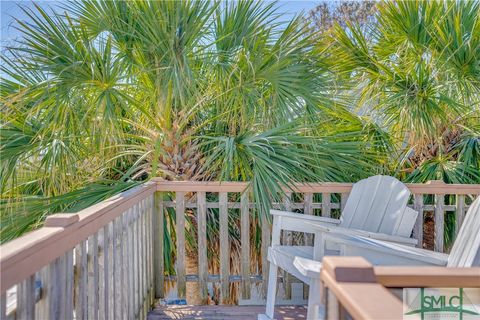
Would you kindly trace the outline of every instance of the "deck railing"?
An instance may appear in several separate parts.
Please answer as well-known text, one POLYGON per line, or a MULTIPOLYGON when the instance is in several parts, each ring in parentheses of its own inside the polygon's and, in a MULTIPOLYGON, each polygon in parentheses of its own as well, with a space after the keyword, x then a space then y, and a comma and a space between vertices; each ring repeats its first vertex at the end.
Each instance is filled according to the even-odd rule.
POLYGON ((18 319, 73 319, 75 314, 75 319, 125 319, 144 318, 154 299, 153 246, 153 231, 154 219, 153 208, 156 183, 149 182, 74 214, 59 214, 48 217, 43 228, 39 229, 6 244, 1 247, 1 319, 13 318, 18 319))
MULTIPOLYGON (((323 284, 323 291, 320 296, 325 306, 326 318, 335 320, 352 319, 356 320, 363 319, 373 320, 378 319, 406 319, 404 315, 406 309, 402 300, 402 289, 407 288, 480 288, 480 268, 456 268, 434 267, 410 267, 401 266, 375 267, 361 257, 325 257, 322 262, 321 280, 323 284)), ((458 300, 454 301, 458 305, 458 300)))
MULTIPOLYGON (((246 182, 172 182, 153 179, 153 180, 75 214, 62 214, 50 216, 43 227, 4 245, 0 248, 1 286, 1 317, 33 318, 82 319, 111 319, 143 317, 155 298, 165 297, 167 282, 176 283, 177 297, 185 297, 186 283, 190 281, 197 282, 202 300, 206 299, 209 283, 218 283, 221 303, 231 298, 231 283, 240 283, 239 299, 250 299, 252 285, 259 284, 265 294, 268 270, 266 254, 270 241, 270 226, 263 217, 259 236, 261 244, 260 260, 252 263, 251 228, 255 205, 250 199, 246 182), (193 236, 185 233, 187 213, 195 219, 198 273, 194 275, 186 274, 186 237, 193 236), (175 275, 166 275, 165 252, 164 233, 168 226, 175 231, 175 275), (235 223, 240 236, 240 254, 238 265, 231 265, 229 230, 234 211, 239 218, 235 223), (207 219, 217 219, 219 230, 218 253, 207 256, 207 219), (212 259, 218 259, 218 274, 212 268, 212 259), (166 219, 173 210, 175 219, 166 219), (14 295, 16 290, 16 299, 9 299, 8 294, 14 295), (17 301, 8 307, 6 301, 17 301)), ((435 222, 435 250, 444 251, 445 214, 452 215, 460 226, 469 204, 480 192, 480 185, 459 185, 434 182, 426 184, 407 184, 413 195, 411 205, 420 212, 413 234, 422 244, 424 213, 432 212, 435 222)), ((348 183, 312 183, 295 185, 287 189, 283 203, 274 203, 274 207, 310 214, 339 217, 353 185, 348 183)), ((292 298, 291 284, 295 279, 283 275, 285 300, 292 298)), ((290 232, 283 235, 283 242, 299 241, 290 232)), ((306 235, 302 241, 312 241, 306 235)))

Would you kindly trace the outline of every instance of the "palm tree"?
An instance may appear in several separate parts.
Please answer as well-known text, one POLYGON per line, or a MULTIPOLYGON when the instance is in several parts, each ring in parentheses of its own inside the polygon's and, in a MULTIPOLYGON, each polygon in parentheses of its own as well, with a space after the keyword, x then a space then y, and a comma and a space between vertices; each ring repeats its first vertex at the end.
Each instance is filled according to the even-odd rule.
MULTIPOLYGON (((336 26, 330 37, 317 45, 322 50, 327 51, 330 56, 330 66, 337 79, 340 92, 348 98, 350 105, 377 126, 372 132, 384 142, 383 162, 390 173, 410 182, 425 182, 429 180, 442 180, 448 183, 480 183, 480 3, 476 1, 401 1, 397 2, 382 2, 377 4, 378 13, 366 32, 360 24, 349 24, 344 27, 336 26)), ((447 213, 446 243, 451 243, 456 218, 447 213)), ((454 196, 445 200, 452 205, 454 196)))
MULTIPOLYGON (((65 4, 61 9, 49 10, 36 5, 34 9, 24 8, 30 22, 16 21, 23 36, 15 46, 8 48, 2 58, 1 178, 2 242, 11 239, 41 224, 46 215, 56 212, 74 212, 155 176, 170 180, 218 180, 251 181, 251 190, 261 214, 267 214, 271 201, 282 197, 281 187, 295 181, 350 180, 370 173, 374 149, 365 143, 373 141, 363 131, 358 119, 330 95, 332 82, 312 48, 314 44, 301 18, 283 21, 274 4, 249 1, 222 2, 198 1, 85 1, 65 4)), ((174 212, 168 212, 167 244, 172 243, 174 212)), ((173 267, 174 248, 166 251, 167 266, 173 267)), ((195 214, 187 212, 189 227, 195 231, 195 214)), ((237 242, 233 231, 231 252, 235 255, 237 242)), ((195 240, 189 241, 190 252, 195 252, 195 240)), ((211 225, 213 235, 218 234, 217 226, 211 225)), ((252 228, 261 222, 255 219, 252 228)))
POLYGON ((328 52, 334 60, 330 64, 350 99, 350 103, 380 126, 390 137, 396 151, 388 161, 394 171, 406 180, 421 182, 433 179, 438 179, 453 183, 478 183, 480 179, 479 144, 480 104, 480 5, 478 1, 465 2, 451 1, 445 2, 405 1, 401 2, 383 2, 378 5, 378 14, 368 33, 373 39, 368 38, 356 23, 343 28, 338 25, 328 41, 328 52))

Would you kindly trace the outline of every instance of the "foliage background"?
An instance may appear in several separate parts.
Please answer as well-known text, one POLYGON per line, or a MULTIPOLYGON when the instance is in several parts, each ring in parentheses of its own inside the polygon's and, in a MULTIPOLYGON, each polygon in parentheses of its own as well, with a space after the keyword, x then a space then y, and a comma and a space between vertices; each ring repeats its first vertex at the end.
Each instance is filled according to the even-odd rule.
MULTIPOLYGON (((335 5, 322 4, 309 15, 285 19, 277 4, 242 0, 233 2, 187 1, 86 1, 65 3, 54 11, 39 6, 23 9, 31 22, 16 21, 23 38, 2 51, 1 112, 0 126, 1 242, 7 241, 39 226, 47 215, 56 212, 74 212, 156 176, 171 180, 215 180, 250 181, 250 191, 257 204, 254 214, 267 214, 271 202, 282 198, 281 187, 297 181, 354 181, 375 174, 391 174, 404 181, 417 182, 439 179, 449 183, 480 183, 480 10, 478 1, 341 2, 335 5)), ((230 236, 234 255, 238 236, 234 229, 239 220, 232 219, 230 236)), ((211 213, 211 235, 216 235, 215 213, 211 213)), ((196 216, 190 215, 187 220, 194 230, 196 216)), ((167 233, 167 244, 172 242, 173 232, 167 233)), ((252 228, 257 228, 261 219, 255 219, 252 228)), ((173 247, 165 259, 173 259, 173 247)), ((168 212, 170 221, 174 221, 174 212, 168 212)), ((453 229, 454 221, 446 226, 453 229)))

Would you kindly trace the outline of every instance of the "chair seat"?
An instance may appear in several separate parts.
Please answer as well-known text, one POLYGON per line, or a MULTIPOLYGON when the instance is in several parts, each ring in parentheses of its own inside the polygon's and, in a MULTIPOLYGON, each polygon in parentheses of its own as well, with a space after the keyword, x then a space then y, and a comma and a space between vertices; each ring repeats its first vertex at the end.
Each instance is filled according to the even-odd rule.
MULTIPOLYGON (((313 246, 274 246, 268 248, 268 261, 296 277, 301 281, 309 285, 310 278, 302 274, 294 265, 294 261, 296 257, 299 257, 307 259, 313 259, 313 246)), ((325 255, 339 255, 339 251, 335 250, 326 250, 325 255)))

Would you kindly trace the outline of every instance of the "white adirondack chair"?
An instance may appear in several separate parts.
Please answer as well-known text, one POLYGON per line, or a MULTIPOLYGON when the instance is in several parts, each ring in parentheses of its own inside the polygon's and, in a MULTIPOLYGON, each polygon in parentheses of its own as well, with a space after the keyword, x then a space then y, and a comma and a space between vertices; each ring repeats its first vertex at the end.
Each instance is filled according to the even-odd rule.
MULTIPOLYGON (((480 266, 480 195, 470 206, 450 253, 448 254, 422 249, 374 239, 356 235, 350 235, 343 233, 331 233, 323 238, 323 243, 318 245, 326 247, 328 243, 335 243, 340 246, 340 255, 351 256, 361 256, 365 258, 374 265, 433 265, 451 267, 467 267, 480 266)), ((316 288, 320 288, 320 282, 321 262, 310 259, 306 259, 298 256, 293 263, 299 273, 316 283, 316 288)), ((309 303, 314 309, 318 309, 321 305, 320 298, 320 291, 317 292, 309 297, 309 303)))
MULTIPOLYGON (((268 259, 270 263, 266 309, 266 313, 259 315, 257 319, 273 319, 275 299, 276 295, 278 267, 293 275, 310 286, 310 296, 319 290, 318 283, 311 278, 299 272, 294 265, 294 258, 299 257, 320 261, 324 255, 339 255, 338 247, 332 246, 325 248, 318 244, 323 243, 323 235, 333 232, 356 235, 411 245, 416 245, 416 240, 410 237, 417 215, 416 211, 407 207, 410 191, 405 185, 395 178, 388 176, 374 176, 355 183, 343 211, 340 219, 336 219, 272 210, 273 220, 271 246, 268 251, 268 259), (281 230, 315 233, 314 246, 290 246, 280 245, 281 230)), ((309 308, 309 319, 315 319, 319 317, 317 308, 309 308)))
POLYGON ((417 248, 371 239, 365 237, 341 234, 332 234, 326 238, 324 245, 328 242, 333 242, 340 245, 342 255, 354 256, 363 256, 373 264, 390 265, 437 265, 451 267, 465 267, 480 266, 480 196, 470 206, 450 253, 448 254, 417 248))

